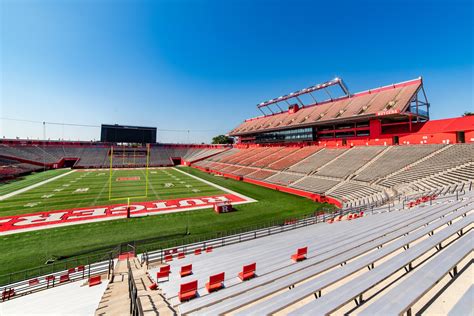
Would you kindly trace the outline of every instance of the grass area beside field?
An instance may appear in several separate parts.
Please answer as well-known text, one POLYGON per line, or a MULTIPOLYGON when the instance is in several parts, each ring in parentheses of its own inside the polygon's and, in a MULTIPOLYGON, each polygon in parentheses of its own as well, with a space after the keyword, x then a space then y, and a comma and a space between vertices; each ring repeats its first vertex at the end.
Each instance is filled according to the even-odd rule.
POLYGON ((65 173, 71 171, 68 169, 57 169, 55 170, 50 170, 43 172, 38 172, 12 180, 0 184, 0 196, 16 191, 29 186, 65 173))
MULTIPOLYGON (((157 249, 166 245, 171 241, 178 243, 189 241, 189 238, 202 239, 215 237, 215 233, 248 228, 273 221, 310 214, 323 208, 329 211, 333 209, 331 205, 316 203, 311 200, 247 183, 210 175, 196 169, 185 167, 179 169, 252 198, 259 202, 238 205, 235 212, 223 214, 217 214, 211 209, 165 214, 154 216, 100 222, 14 234, 0 237, 1 252, 0 261, 0 275, 40 266, 48 259, 52 257, 59 257, 65 259, 77 259, 89 252, 104 252, 112 249, 121 243, 125 243, 136 240, 153 239, 149 243, 138 244, 138 251, 157 249), (185 236, 187 225, 190 235, 185 236)), ((4 277, 0 277, 0 284, 7 282, 4 277)))

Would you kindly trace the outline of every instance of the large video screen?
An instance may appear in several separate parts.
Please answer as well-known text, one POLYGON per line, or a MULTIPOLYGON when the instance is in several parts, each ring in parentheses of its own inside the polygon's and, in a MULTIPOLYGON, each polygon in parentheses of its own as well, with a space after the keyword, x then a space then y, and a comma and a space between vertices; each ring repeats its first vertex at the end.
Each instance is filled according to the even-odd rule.
POLYGON ((143 127, 135 126, 113 125, 108 125, 102 124, 101 129, 101 142, 124 143, 156 143, 156 135, 157 131, 156 127, 143 127))

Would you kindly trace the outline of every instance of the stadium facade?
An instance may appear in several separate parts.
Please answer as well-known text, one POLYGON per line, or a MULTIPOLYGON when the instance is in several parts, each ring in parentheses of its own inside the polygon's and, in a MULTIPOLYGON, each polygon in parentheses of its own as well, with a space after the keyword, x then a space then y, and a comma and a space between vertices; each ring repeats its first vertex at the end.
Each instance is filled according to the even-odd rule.
POLYGON ((270 114, 248 119, 234 129, 228 134, 238 138, 240 144, 307 143, 334 146, 419 144, 424 143, 455 143, 474 142, 474 125, 472 117, 430 121, 429 111, 430 107, 423 85, 422 77, 416 79, 356 93, 351 95, 341 78, 337 78, 329 82, 304 89, 258 104, 257 108, 265 114, 262 109, 267 109, 270 114), (328 91, 329 99, 318 101, 313 94, 320 90, 328 91), (341 96, 334 98, 327 88, 339 86, 343 92, 341 96), (303 101, 303 96, 309 96, 312 102, 308 104, 303 101), (282 110, 282 104, 287 106, 288 110, 282 110))

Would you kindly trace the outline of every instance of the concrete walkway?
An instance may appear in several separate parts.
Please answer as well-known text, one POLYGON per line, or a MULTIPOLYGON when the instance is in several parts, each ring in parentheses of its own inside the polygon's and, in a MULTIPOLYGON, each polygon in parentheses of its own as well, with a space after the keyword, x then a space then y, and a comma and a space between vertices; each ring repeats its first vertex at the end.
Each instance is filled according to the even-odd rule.
MULTIPOLYGON (((130 304, 128 284, 128 272, 126 259, 117 262, 115 269, 113 280, 109 284, 103 296, 94 315, 129 315, 130 304)), ((142 267, 137 258, 131 258, 130 261, 133 277, 138 290, 138 295, 143 309, 144 315, 176 315, 175 311, 167 304, 164 298, 159 290, 150 290, 149 286, 153 283, 148 276, 146 267, 142 267)))

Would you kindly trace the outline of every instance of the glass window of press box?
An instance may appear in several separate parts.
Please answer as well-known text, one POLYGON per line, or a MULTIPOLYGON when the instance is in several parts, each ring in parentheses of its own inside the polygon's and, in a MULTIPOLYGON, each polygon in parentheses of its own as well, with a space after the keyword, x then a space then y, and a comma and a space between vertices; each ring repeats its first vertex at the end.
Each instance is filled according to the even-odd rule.
POLYGON ((265 142, 290 142, 305 141, 309 141, 313 140, 313 133, 312 128, 301 128, 297 129, 281 131, 269 132, 256 135, 256 142, 262 143, 265 142))

